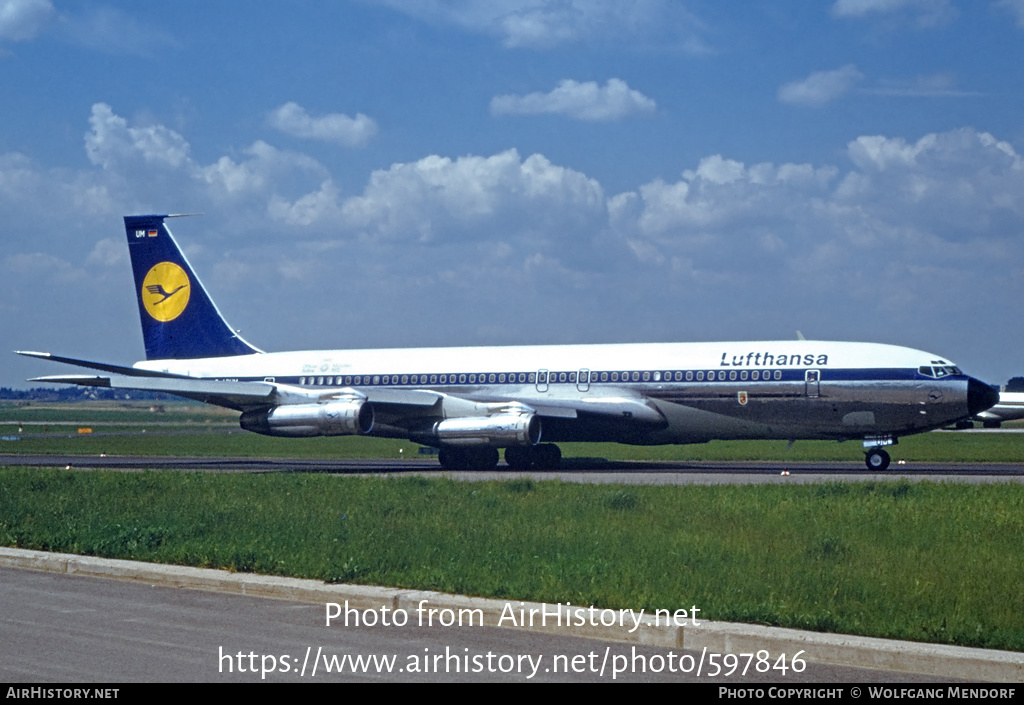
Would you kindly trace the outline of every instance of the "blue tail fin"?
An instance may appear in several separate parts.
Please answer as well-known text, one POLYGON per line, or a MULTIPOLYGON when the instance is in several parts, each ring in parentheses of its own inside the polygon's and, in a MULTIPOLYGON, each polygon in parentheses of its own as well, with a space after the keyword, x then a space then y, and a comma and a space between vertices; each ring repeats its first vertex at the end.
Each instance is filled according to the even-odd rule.
POLYGON ((228 325, 212 301, 164 223, 165 214, 124 217, 135 282, 147 359, 186 359, 241 355, 261 352, 242 339, 228 325))

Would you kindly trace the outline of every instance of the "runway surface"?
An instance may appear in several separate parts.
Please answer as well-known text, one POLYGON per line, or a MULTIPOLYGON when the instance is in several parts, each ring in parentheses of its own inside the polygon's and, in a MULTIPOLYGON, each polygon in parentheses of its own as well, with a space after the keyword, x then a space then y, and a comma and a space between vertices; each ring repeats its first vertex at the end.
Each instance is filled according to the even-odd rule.
POLYGON ((563 460, 563 467, 556 471, 515 471, 502 464, 492 471, 444 471, 434 460, 302 459, 276 458, 48 455, 9 455, 0 455, 0 466, 69 468, 81 470, 109 470, 120 471, 165 470, 188 472, 247 473, 274 473, 297 472, 346 475, 413 475, 448 477, 469 481, 530 477, 537 480, 552 479, 575 482, 637 484, 750 484, 878 481, 902 479, 978 483, 1003 482, 1024 482, 1024 463, 893 463, 885 473, 868 472, 860 462, 732 462, 718 461, 684 462, 614 461, 592 458, 572 458, 563 460))

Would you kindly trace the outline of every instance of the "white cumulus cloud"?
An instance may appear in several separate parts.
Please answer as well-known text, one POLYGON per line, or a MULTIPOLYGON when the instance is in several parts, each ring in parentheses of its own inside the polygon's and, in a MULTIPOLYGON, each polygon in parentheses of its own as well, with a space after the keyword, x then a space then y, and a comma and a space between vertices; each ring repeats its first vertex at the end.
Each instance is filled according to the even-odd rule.
POLYGON ((839 69, 813 73, 805 79, 785 84, 778 91, 778 99, 784 103, 814 107, 820 107, 840 97, 852 89, 864 76, 852 63, 839 69))
POLYGON ((176 168, 185 164, 189 158, 189 145, 181 135, 161 125, 142 127, 129 127, 127 120, 115 114, 110 106, 104 103, 93 104, 90 120, 91 129, 86 135, 86 152, 91 162, 108 169, 117 163, 140 156, 148 164, 176 168))
POLYGON ((588 121, 612 121, 638 114, 653 113, 656 109, 656 102, 628 86, 625 81, 613 77, 603 87, 595 82, 582 83, 567 79, 560 82, 556 88, 548 93, 532 93, 524 96, 502 95, 493 98, 490 105, 492 115, 526 115, 549 114, 563 115, 572 119, 588 121))
POLYGON ((310 139, 332 143, 348 147, 364 146, 378 133, 378 127, 375 121, 360 112, 355 118, 339 113, 333 113, 317 117, 310 116, 303 107, 294 102, 288 102, 271 112, 268 119, 271 126, 287 134, 304 139, 310 139))
POLYGON ((386 170, 375 171, 362 195, 345 200, 342 210, 346 224, 370 236, 427 242, 437 239, 459 239, 478 232, 481 227, 492 232, 496 228, 505 233, 539 232, 547 239, 555 234, 593 226, 604 218, 605 200, 600 184, 581 173, 555 165, 541 155, 534 154, 523 160, 515 149, 488 157, 468 156, 454 159, 433 155, 412 163, 397 164, 386 170))

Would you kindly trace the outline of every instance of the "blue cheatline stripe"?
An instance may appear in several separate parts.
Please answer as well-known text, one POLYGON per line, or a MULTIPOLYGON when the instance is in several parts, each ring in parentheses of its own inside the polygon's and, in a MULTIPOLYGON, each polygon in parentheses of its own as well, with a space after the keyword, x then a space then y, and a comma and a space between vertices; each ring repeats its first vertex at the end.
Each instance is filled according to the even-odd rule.
MULTIPOLYGON (((326 374, 275 376, 274 381, 285 384, 319 387, 378 386, 400 387, 405 386, 514 385, 537 384, 537 371, 530 372, 385 374, 349 375, 326 374)), ((705 368, 696 370, 637 370, 591 371, 588 383, 592 385, 665 385, 796 382, 804 383, 807 369, 723 370, 705 368)), ((820 369, 820 383, 888 381, 903 381, 919 379, 938 380, 920 375, 915 368, 881 368, 877 369, 820 369)), ((577 384, 578 370, 549 372, 547 384, 577 384)), ((231 377, 240 381, 266 381, 270 376, 247 378, 231 377)), ((940 380, 959 379, 963 376, 951 375, 940 380)))

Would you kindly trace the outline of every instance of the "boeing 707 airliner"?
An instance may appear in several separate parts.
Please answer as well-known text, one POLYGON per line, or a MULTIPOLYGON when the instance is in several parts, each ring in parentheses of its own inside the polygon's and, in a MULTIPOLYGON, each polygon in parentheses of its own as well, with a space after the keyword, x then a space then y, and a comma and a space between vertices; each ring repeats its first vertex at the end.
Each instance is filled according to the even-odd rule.
POLYGON ((496 468, 502 448, 507 465, 515 469, 558 467, 562 457, 557 442, 604 441, 641 445, 702 443, 715 439, 862 440, 868 469, 882 471, 891 460, 884 448, 902 436, 924 432, 979 413, 999 402, 998 392, 937 355, 904 347, 872 343, 793 341, 579 345, 263 352, 245 341, 226 323, 167 228, 165 214, 124 217, 147 358, 128 367, 33 352, 18 353, 101 371, 101 375, 47 376, 34 381, 170 393, 240 411, 241 428, 261 434, 288 437, 363 435, 406 439, 439 449, 440 464, 447 469, 496 468))

